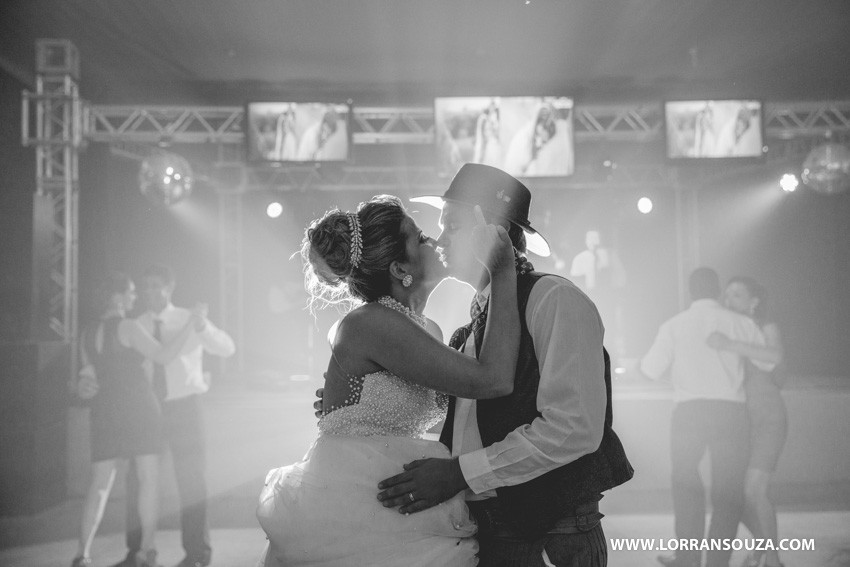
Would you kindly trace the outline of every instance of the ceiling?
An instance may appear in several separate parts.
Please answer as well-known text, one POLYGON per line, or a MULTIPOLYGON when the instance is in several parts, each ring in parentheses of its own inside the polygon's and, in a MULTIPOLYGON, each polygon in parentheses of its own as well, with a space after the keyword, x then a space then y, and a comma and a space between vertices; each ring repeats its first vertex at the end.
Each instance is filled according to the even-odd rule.
POLYGON ((584 103, 680 96, 755 96, 771 100, 850 99, 850 3, 846 0, 489 0, 1 0, 0 5, 0 68, 27 83, 33 81, 36 38, 68 38, 80 51, 82 97, 99 104, 142 103, 240 104, 244 99, 346 95, 359 104, 426 105, 437 94, 571 94, 584 103))

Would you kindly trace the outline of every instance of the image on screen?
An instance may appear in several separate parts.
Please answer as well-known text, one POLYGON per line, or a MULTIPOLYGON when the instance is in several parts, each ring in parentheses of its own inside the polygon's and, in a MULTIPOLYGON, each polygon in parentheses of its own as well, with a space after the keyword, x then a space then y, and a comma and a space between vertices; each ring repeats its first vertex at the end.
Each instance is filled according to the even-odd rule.
POLYGON ((691 101, 667 101, 664 106, 666 130, 667 155, 669 159, 707 158, 711 159, 724 158, 760 158, 763 154, 762 117, 762 104, 755 100, 693 100, 691 101))
POLYGON ((246 132, 247 158, 249 162, 287 162, 304 163, 338 161, 348 161, 350 149, 350 134, 349 121, 351 110, 350 104, 336 104, 313 102, 249 102, 246 106, 246 132))
POLYGON ((451 177, 465 162, 480 163, 500 168, 517 177, 554 177, 571 175, 574 171, 573 99, 565 97, 518 96, 514 97, 440 97, 435 99, 435 136, 438 174, 451 177))

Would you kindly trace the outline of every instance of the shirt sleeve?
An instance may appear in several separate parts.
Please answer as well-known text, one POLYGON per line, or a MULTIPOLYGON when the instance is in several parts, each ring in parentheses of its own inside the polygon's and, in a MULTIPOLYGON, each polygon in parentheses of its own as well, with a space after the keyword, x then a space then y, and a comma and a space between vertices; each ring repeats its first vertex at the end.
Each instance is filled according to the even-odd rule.
POLYGON ((490 446, 461 456, 460 465, 469 486, 477 494, 503 486, 521 484, 597 450, 602 439, 607 400, 604 376, 603 327, 595 306, 584 294, 572 285, 557 278, 542 278, 533 288, 526 311, 526 320, 533 340, 540 371, 537 406, 541 416, 509 433, 505 439, 490 446))
POLYGON ((649 378, 657 381, 661 376, 669 367, 672 362, 673 356, 673 341, 671 329, 669 323, 665 322, 660 328, 656 337, 652 345, 640 362, 640 369, 643 374, 649 378))
POLYGON ((235 352, 235 344, 231 337, 224 331, 214 326, 211 322, 207 321, 206 326, 198 335, 200 341, 205 351, 217 356, 226 357, 232 356, 235 352))

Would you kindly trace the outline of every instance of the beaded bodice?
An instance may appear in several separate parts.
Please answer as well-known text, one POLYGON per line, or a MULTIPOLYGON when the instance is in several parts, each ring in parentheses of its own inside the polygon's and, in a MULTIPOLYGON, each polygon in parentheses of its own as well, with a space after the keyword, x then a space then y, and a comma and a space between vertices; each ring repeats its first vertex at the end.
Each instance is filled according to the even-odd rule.
POLYGON ((352 385, 352 390, 360 393, 352 400, 353 404, 334 409, 321 418, 318 425, 320 434, 359 436, 373 436, 380 435, 421 438, 426 431, 438 423, 445 415, 445 405, 441 403, 442 397, 433 390, 406 381, 387 371, 379 371, 352 381, 360 382, 360 386, 352 385))
MULTIPOLYGON (((444 417, 448 399, 445 395, 425 387, 407 381, 384 369, 361 377, 347 376, 349 393, 342 407, 329 407, 318 423, 319 434, 359 436, 376 436, 381 435, 420 438, 444 417)), ((413 321, 424 328, 427 320, 390 297, 386 296, 379 299, 378 303, 404 314, 413 321)))

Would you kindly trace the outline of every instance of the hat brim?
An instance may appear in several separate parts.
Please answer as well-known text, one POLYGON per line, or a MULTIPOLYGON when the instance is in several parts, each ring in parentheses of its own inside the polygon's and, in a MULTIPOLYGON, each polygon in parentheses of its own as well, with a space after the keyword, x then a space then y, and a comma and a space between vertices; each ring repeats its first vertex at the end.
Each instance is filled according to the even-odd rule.
MULTIPOLYGON (((545 238, 529 225, 524 225, 511 221, 509 221, 521 228, 525 234, 526 240, 526 247, 528 251, 542 257, 548 257, 552 253, 549 245, 545 238)), ((421 203, 429 205, 442 211, 446 201, 442 196, 430 195, 425 196, 415 197, 410 199, 411 202, 421 203)), ((451 201, 462 203, 461 201, 451 201)))

